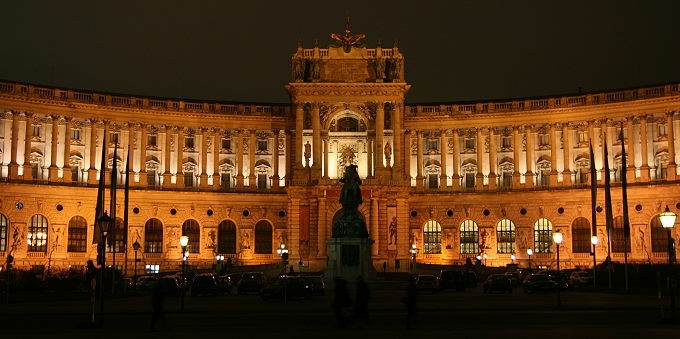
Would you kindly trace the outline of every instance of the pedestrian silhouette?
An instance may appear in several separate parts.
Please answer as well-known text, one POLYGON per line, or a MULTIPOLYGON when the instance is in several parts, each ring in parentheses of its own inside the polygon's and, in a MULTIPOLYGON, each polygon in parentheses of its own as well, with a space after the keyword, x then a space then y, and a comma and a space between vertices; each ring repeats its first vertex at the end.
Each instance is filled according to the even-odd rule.
POLYGON ((347 281, 340 277, 335 277, 335 291, 332 306, 334 310, 334 314, 336 322, 336 326, 339 328, 344 328, 347 326, 348 314, 350 310, 351 304, 351 298, 348 292, 347 287, 347 281))
POLYGON ((402 297, 402 300, 405 305, 407 313, 406 322, 406 328, 411 329, 415 327, 417 319, 417 313, 418 311, 417 306, 418 292, 415 277, 409 277, 408 284, 405 296, 402 297))
POLYGON ((357 326, 361 328, 361 327, 365 326, 368 319, 368 302, 370 298, 370 290, 368 285, 362 277, 363 276, 357 276, 356 299, 354 312, 354 316, 357 322, 357 326))
POLYGON ((157 281, 153 286, 151 293, 152 313, 152 318, 150 327, 151 331, 159 331, 161 327, 165 326, 165 317, 164 313, 165 295, 161 284, 157 281))

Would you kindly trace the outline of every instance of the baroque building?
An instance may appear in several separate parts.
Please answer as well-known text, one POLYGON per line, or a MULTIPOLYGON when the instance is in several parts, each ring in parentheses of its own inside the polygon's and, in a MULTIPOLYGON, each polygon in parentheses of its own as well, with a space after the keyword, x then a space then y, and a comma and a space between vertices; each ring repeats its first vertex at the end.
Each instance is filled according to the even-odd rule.
POLYGON ((291 58, 290 104, 251 104, 140 97, 0 81, 0 258, 14 257, 14 267, 38 270, 81 268, 96 257, 95 210, 100 176, 117 181, 116 232, 108 246, 107 261, 131 275, 134 255, 147 272, 176 271, 181 265, 180 234, 189 236, 190 265, 198 269, 212 268, 218 254, 239 265, 274 264, 282 262, 277 250, 284 243, 293 263, 301 262, 306 270, 323 271, 328 257, 327 242, 340 209, 339 196, 344 168, 351 164, 358 166, 364 203, 358 209, 367 221, 374 267, 405 270, 411 260, 426 264, 461 264, 480 255, 486 265, 556 266, 552 233, 558 230, 565 235, 560 249, 562 268, 592 266, 591 177, 598 182, 595 256, 600 263, 609 253, 613 261, 656 263, 667 262, 668 235, 657 218, 667 205, 677 214, 680 209, 677 155, 680 101, 680 83, 570 95, 459 103, 407 104, 406 59, 397 46, 368 48, 362 44, 363 35, 351 34, 348 26, 343 35, 332 34, 335 44, 326 48, 298 46, 291 58), (605 224, 604 177, 611 178, 613 224, 610 234, 605 224), (124 222, 123 187, 127 179, 130 187, 127 228, 124 222), (623 209, 629 208, 630 239, 624 241, 623 209), (621 177, 627 175, 628 206, 622 205, 621 177), (623 169, 621 156, 624 146, 628 162, 623 169), (605 154, 610 170, 604 171, 605 154), (141 248, 133 254, 133 243, 141 248))

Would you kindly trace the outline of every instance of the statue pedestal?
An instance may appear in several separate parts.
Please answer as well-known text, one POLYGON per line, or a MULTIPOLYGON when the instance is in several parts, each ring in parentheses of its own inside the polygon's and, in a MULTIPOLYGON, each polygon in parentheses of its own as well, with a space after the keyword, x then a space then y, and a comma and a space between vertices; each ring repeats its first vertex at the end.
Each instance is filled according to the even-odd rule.
POLYGON ((376 271, 373 265, 371 257, 371 248, 373 240, 366 238, 333 238, 326 241, 329 247, 329 254, 327 267, 325 275, 327 283, 332 283, 337 275, 351 283, 356 282, 357 276, 362 276, 365 281, 371 281, 375 279, 376 275, 376 271))

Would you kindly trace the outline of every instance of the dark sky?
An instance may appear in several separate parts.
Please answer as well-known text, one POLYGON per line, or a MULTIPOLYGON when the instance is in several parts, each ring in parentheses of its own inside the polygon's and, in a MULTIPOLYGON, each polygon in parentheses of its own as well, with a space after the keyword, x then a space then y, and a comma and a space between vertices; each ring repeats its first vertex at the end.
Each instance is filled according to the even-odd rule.
POLYGON ((498 99, 550 95, 630 87, 680 81, 680 1, 671 0, 617 1, 483 1, 400 1, 331 1, 233 0, 159 1, 27 1, 2 1, 0 9, 3 25, 0 41, 0 79, 59 87, 148 96, 227 101, 288 103, 289 99, 283 87, 290 79, 290 58, 301 39, 305 48, 311 48, 316 37, 323 48, 332 43, 329 33, 344 33, 346 15, 350 14, 352 33, 365 33, 367 46, 373 49, 379 39, 388 48, 396 39, 405 58, 406 81, 413 86, 406 102, 421 103, 498 99))

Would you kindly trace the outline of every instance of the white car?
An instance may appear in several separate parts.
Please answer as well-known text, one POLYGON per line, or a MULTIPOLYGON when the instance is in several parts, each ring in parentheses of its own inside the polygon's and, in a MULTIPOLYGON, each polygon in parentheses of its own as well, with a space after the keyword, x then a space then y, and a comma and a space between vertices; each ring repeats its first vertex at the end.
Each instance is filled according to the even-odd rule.
POLYGON ((593 277, 592 272, 584 271, 575 271, 570 274, 569 281, 571 286, 585 285, 594 283, 593 282, 593 277))

